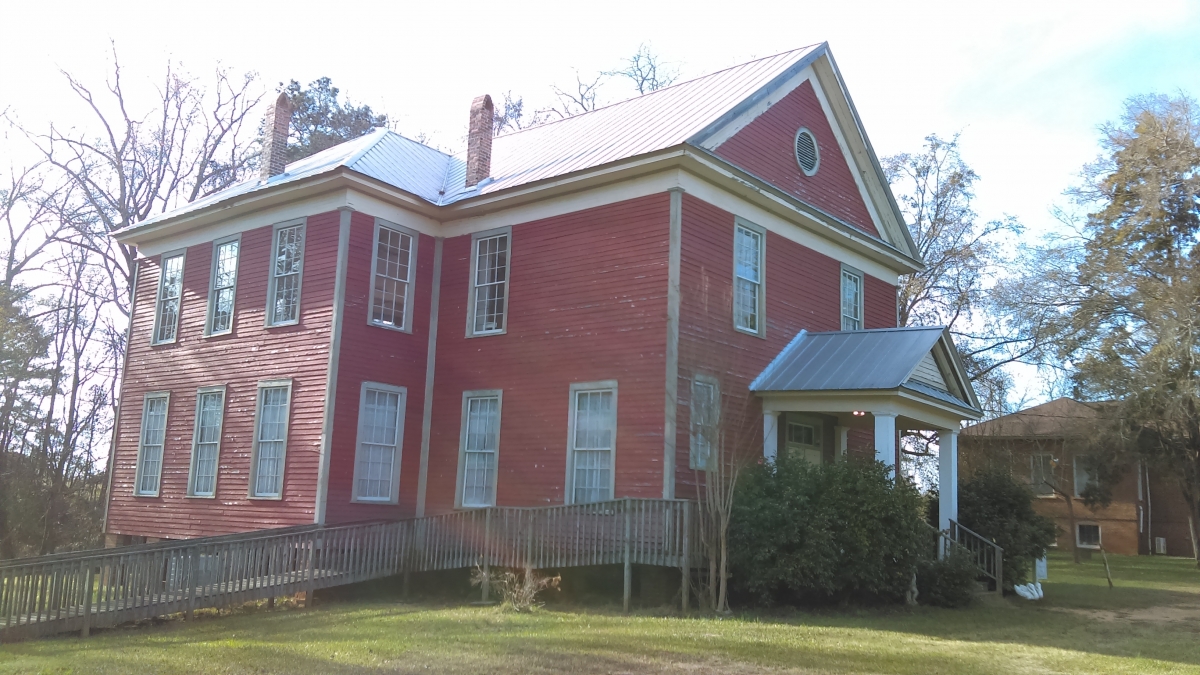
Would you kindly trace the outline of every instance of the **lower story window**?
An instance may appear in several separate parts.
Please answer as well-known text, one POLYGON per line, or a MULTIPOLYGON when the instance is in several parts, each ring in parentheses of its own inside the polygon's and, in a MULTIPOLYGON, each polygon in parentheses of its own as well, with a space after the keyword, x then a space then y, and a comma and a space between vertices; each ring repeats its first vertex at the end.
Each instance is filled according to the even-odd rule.
POLYGON ((260 383, 258 400, 251 496, 256 497, 281 497, 285 462, 287 427, 289 411, 291 383, 287 382, 277 383, 260 383))
POLYGON ((364 383, 360 400, 358 440, 356 452, 354 498, 363 501, 394 501, 398 493, 398 470, 402 439, 402 418, 406 394, 405 388, 373 383, 364 383))
POLYGON ((1087 524, 1081 523, 1077 525, 1077 545, 1082 548, 1100 548, 1101 544, 1101 537, 1100 526, 1097 524, 1087 524))
POLYGON ((209 497, 214 496, 217 471, 225 392, 223 388, 199 391, 197 401, 197 410, 192 470, 191 496, 209 497))
POLYGON ((496 463, 500 424, 500 392, 479 392, 478 395, 467 394, 464 399, 464 426, 462 436, 462 507, 482 507, 494 505, 495 499, 496 463))
POLYGON ((572 387, 572 399, 570 433, 570 449, 571 493, 572 503, 586 503, 612 499, 613 471, 613 459, 615 448, 616 416, 616 382, 591 385, 577 385, 572 387))
POLYGON ((169 397, 167 393, 146 394, 144 405, 137 472, 135 487, 135 494, 142 496, 157 496, 159 492, 165 441, 165 434, 169 397))

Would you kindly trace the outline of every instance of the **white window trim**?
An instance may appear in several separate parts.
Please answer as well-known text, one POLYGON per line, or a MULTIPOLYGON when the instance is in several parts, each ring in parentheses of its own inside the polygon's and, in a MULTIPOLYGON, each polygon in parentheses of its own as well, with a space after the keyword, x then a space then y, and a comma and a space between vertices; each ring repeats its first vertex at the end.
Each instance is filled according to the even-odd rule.
POLYGON ((162 466, 165 462, 167 446, 166 431, 169 427, 170 415, 170 391, 156 391, 144 393, 141 421, 139 425, 138 451, 135 468, 135 475, 132 494, 136 497, 148 497, 155 498, 160 496, 162 484, 162 466), (146 410, 150 400, 159 398, 167 399, 166 415, 164 417, 164 438, 159 470, 159 477, 157 488, 154 492, 142 492, 140 488, 143 470, 143 463, 146 415, 146 410))
POLYGON ((419 238, 419 234, 415 230, 376 217, 372 237, 370 287, 367 315, 368 324, 375 327, 406 333, 412 333, 413 303, 419 238), (409 276, 406 287, 405 307, 403 321, 403 325, 399 327, 375 321, 373 317, 378 259, 378 242, 381 229, 387 229, 410 237, 412 242, 409 254, 409 276))
POLYGON ((264 319, 264 325, 269 328, 296 325, 300 322, 304 265, 308 253, 309 243, 307 236, 307 218, 299 218, 272 225, 267 274, 268 281, 266 309, 264 319), (276 278, 274 270, 278 234, 280 230, 296 226, 300 227, 302 246, 297 284, 297 314, 296 319, 282 322, 273 321, 274 298, 276 289, 276 278))
POLYGON ((210 266, 210 277, 206 315, 204 327, 204 336, 209 337, 225 335, 232 333, 236 314, 236 302, 238 279, 242 257, 241 233, 212 241, 212 260, 210 266), (218 259, 217 253, 220 246, 235 241, 238 245, 237 261, 235 265, 232 291, 230 328, 222 331, 211 331, 215 307, 215 289, 218 259))
MULTIPOLYGON (((700 471, 712 470, 712 461, 715 456, 710 454, 710 465, 706 467, 698 466, 695 462, 695 449, 698 443, 697 427, 695 423, 696 416, 695 395, 695 383, 699 382, 713 387, 716 395, 716 416, 715 425, 717 434, 720 435, 721 413, 721 399, 722 395, 720 381, 715 377, 705 374, 695 373, 689 394, 689 468, 700 471)), ((711 452, 716 453, 719 449, 714 445, 711 452)))
POLYGON ((470 254, 470 277, 468 281, 468 291, 466 337, 479 337, 506 334, 508 325, 513 242, 511 227, 503 227, 472 234, 470 254), (504 294, 503 326, 499 329, 478 332, 474 331, 475 317, 475 286, 478 258, 478 241, 502 235, 507 235, 507 244, 506 271, 504 285, 504 294))
POLYGON ((1036 498, 1045 499, 1052 499, 1057 498, 1057 494, 1052 489, 1047 493, 1042 493, 1037 490, 1038 486, 1033 483, 1034 477, 1034 462, 1036 457, 1043 456, 1050 458, 1050 469, 1053 470, 1053 454, 1046 452, 1035 452, 1030 454, 1030 476, 1031 486, 1034 490, 1034 494, 1036 498))
POLYGON ((249 474, 248 498, 255 500, 282 500, 286 475, 286 458, 290 428, 290 417, 293 387, 293 382, 291 378, 264 380, 257 382, 255 415, 252 430, 252 445, 251 462, 249 474), (275 495, 259 495, 255 493, 257 478, 259 451, 260 422, 262 414, 263 390, 277 387, 287 387, 287 406, 284 419, 283 450, 280 459, 281 467, 280 471, 279 492, 275 495))
POLYGON ((840 266, 839 279, 838 310, 839 314, 841 331, 860 330, 865 330, 865 276, 862 271, 847 265, 843 264, 840 266), (857 308, 859 329, 850 329, 846 327, 846 317, 843 310, 842 301, 844 290, 845 278, 848 274, 857 278, 859 288, 857 308))
POLYGON ((1103 545, 1103 529, 1099 523, 1091 521, 1078 521, 1075 527, 1075 544, 1077 548, 1081 548, 1095 550, 1100 550, 1103 545), (1095 545, 1081 543, 1079 535, 1079 528, 1086 525, 1089 526, 1096 526, 1097 530, 1099 543, 1095 545))
POLYGON ((171 251, 165 252, 159 256, 159 274, 153 310, 154 318, 151 336, 151 346, 172 344, 178 341, 180 320, 183 308, 183 293, 184 287, 183 282, 186 269, 186 249, 178 249, 171 251), (159 341, 158 337, 161 319, 160 304, 162 297, 164 277, 163 278, 164 263, 168 258, 181 257, 180 272, 180 289, 179 306, 176 313, 174 330, 172 339, 159 341))
POLYGON ((612 390, 613 421, 613 429, 609 487, 610 499, 617 499, 615 488, 617 449, 618 451, 617 432, 619 428, 618 383, 617 379, 591 382, 571 383, 569 391, 568 422, 566 476, 564 495, 564 505, 574 504, 574 444, 576 416, 576 394, 585 391, 601 391, 612 390))
POLYGON ((767 238, 765 228, 738 217, 735 220, 732 257, 733 263, 732 277, 731 310, 732 321, 734 329, 740 333, 758 336, 765 339, 766 335, 766 274, 765 246, 767 238), (759 236, 758 258, 759 266, 759 291, 757 299, 757 308, 758 326, 757 330, 751 330, 738 326, 737 319, 737 284, 739 278, 737 272, 737 231, 739 227, 755 233, 759 236))
POLYGON ((383 504, 397 504, 399 500, 399 485, 402 454, 404 442, 404 426, 407 404, 407 387, 371 382, 363 382, 360 389, 352 485, 351 502, 356 503, 383 504), (359 465, 363 434, 363 413, 367 390, 373 390, 399 394, 397 429, 397 440, 388 498, 361 497, 358 493, 359 465))
POLYGON ((497 427, 496 450, 494 457, 496 475, 489 497, 490 505, 495 507, 499 478, 499 470, 500 438, 503 422, 503 390, 498 389, 490 390, 472 390, 463 392, 461 417, 458 467, 456 477, 455 507, 471 509, 486 507, 470 506, 463 506, 468 413, 468 404, 471 399, 492 397, 497 398, 497 427))
POLYGON ((227 402, 227 389, 226 384, 197 388, 192 447, 186 497, 200 499, 215 499, 220 475, 220 455, 227 402), (216 470, 214 476, 213 495, 196 495, 194 489, 195 485, 197 453, 199 442, 200 420, 200 401, 203 394, 220 392, 222 396, 222 405, 220 421, 218 428, 216 460, 216 470))

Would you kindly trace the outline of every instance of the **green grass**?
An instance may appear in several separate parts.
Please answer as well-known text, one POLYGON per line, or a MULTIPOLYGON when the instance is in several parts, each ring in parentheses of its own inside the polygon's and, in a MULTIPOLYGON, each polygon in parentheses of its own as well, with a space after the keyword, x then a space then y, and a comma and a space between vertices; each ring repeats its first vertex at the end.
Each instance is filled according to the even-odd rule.
POLYGON ((1077 567, 1058 555, 1052 557, 1046 602, 1034 603, 1015 599, 982 601, 966 611, 925 608, 747 614, 723 619, 644 612, 627 617, 610 610, 544 610, 523 616, 492 608, 415 605, 391 601, 331 602, 310 611, 281 609, 107 631, 85 640, 67 637, 0 646, 0 673, 482 673, 776 673, 1200 673, 1200 574, 1188 560, 1110 556, 1116 589, 1108 590, 1100 556, 1077 567))

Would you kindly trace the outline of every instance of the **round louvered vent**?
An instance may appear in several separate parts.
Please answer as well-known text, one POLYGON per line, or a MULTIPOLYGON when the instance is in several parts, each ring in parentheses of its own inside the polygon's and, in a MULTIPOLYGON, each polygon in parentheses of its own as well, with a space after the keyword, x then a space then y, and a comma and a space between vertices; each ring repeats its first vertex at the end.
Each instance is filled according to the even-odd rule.
POLYGON ((820 160, 818 146, 814 136, 807 128, 802 128, 797 131, 795 142, 795 153, 798 164, 806 176, 812 176, 817 172, 820 160))

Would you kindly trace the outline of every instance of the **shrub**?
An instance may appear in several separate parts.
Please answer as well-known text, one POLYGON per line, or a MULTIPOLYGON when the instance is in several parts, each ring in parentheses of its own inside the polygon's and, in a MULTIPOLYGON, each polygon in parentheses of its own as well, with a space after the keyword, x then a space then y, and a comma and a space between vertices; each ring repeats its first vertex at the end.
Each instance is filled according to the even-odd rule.
POLYGON ((958 547, 953 547, 949 555, 943 559, 931 558, 924 558, 918 562, 917 571, 918 603, 928 605, 955 608, 968 606, 973 599, 977 583, 978 571, 969 553, 958 547))
POLYGON ((1027 485, 1017 481, 1009 472, 999 469, 982 469, 959 485, 959 522, 966 527, 994 541, 1004 549, 1004 587, 1011 590, 1014 585, 1027 583, 1033 559, 1040 558, 1055 539, 1057 527, 1052 520, 1036 513, 1033 507, 1034 496, 1027 485))
POLYGON ((928 546, 929 533, 920 519, 921 498, 915 488, 905 480, 893 481, 882 463, 849 461, 815 467, 801 459, 781 456, 775 464, 758 465, 748 470, 741 479, 732 512, 730 531, 731 566, 734 586, 762 604, 835 601, 898 602, 903 600, 922 549, 928 546))
POLYGON ((501 599, 501 606, 520 612, 531 611, 543 605, 536 597, 543 591, 551 588, 557 589, 561 580, 560 576, 545 576, 528 567, 519 573, 513 569, 492 570, 484 571, 478 564, 471 573, 471 586, 478 586, 487 580, 491 591, 497 592, 501 599))

